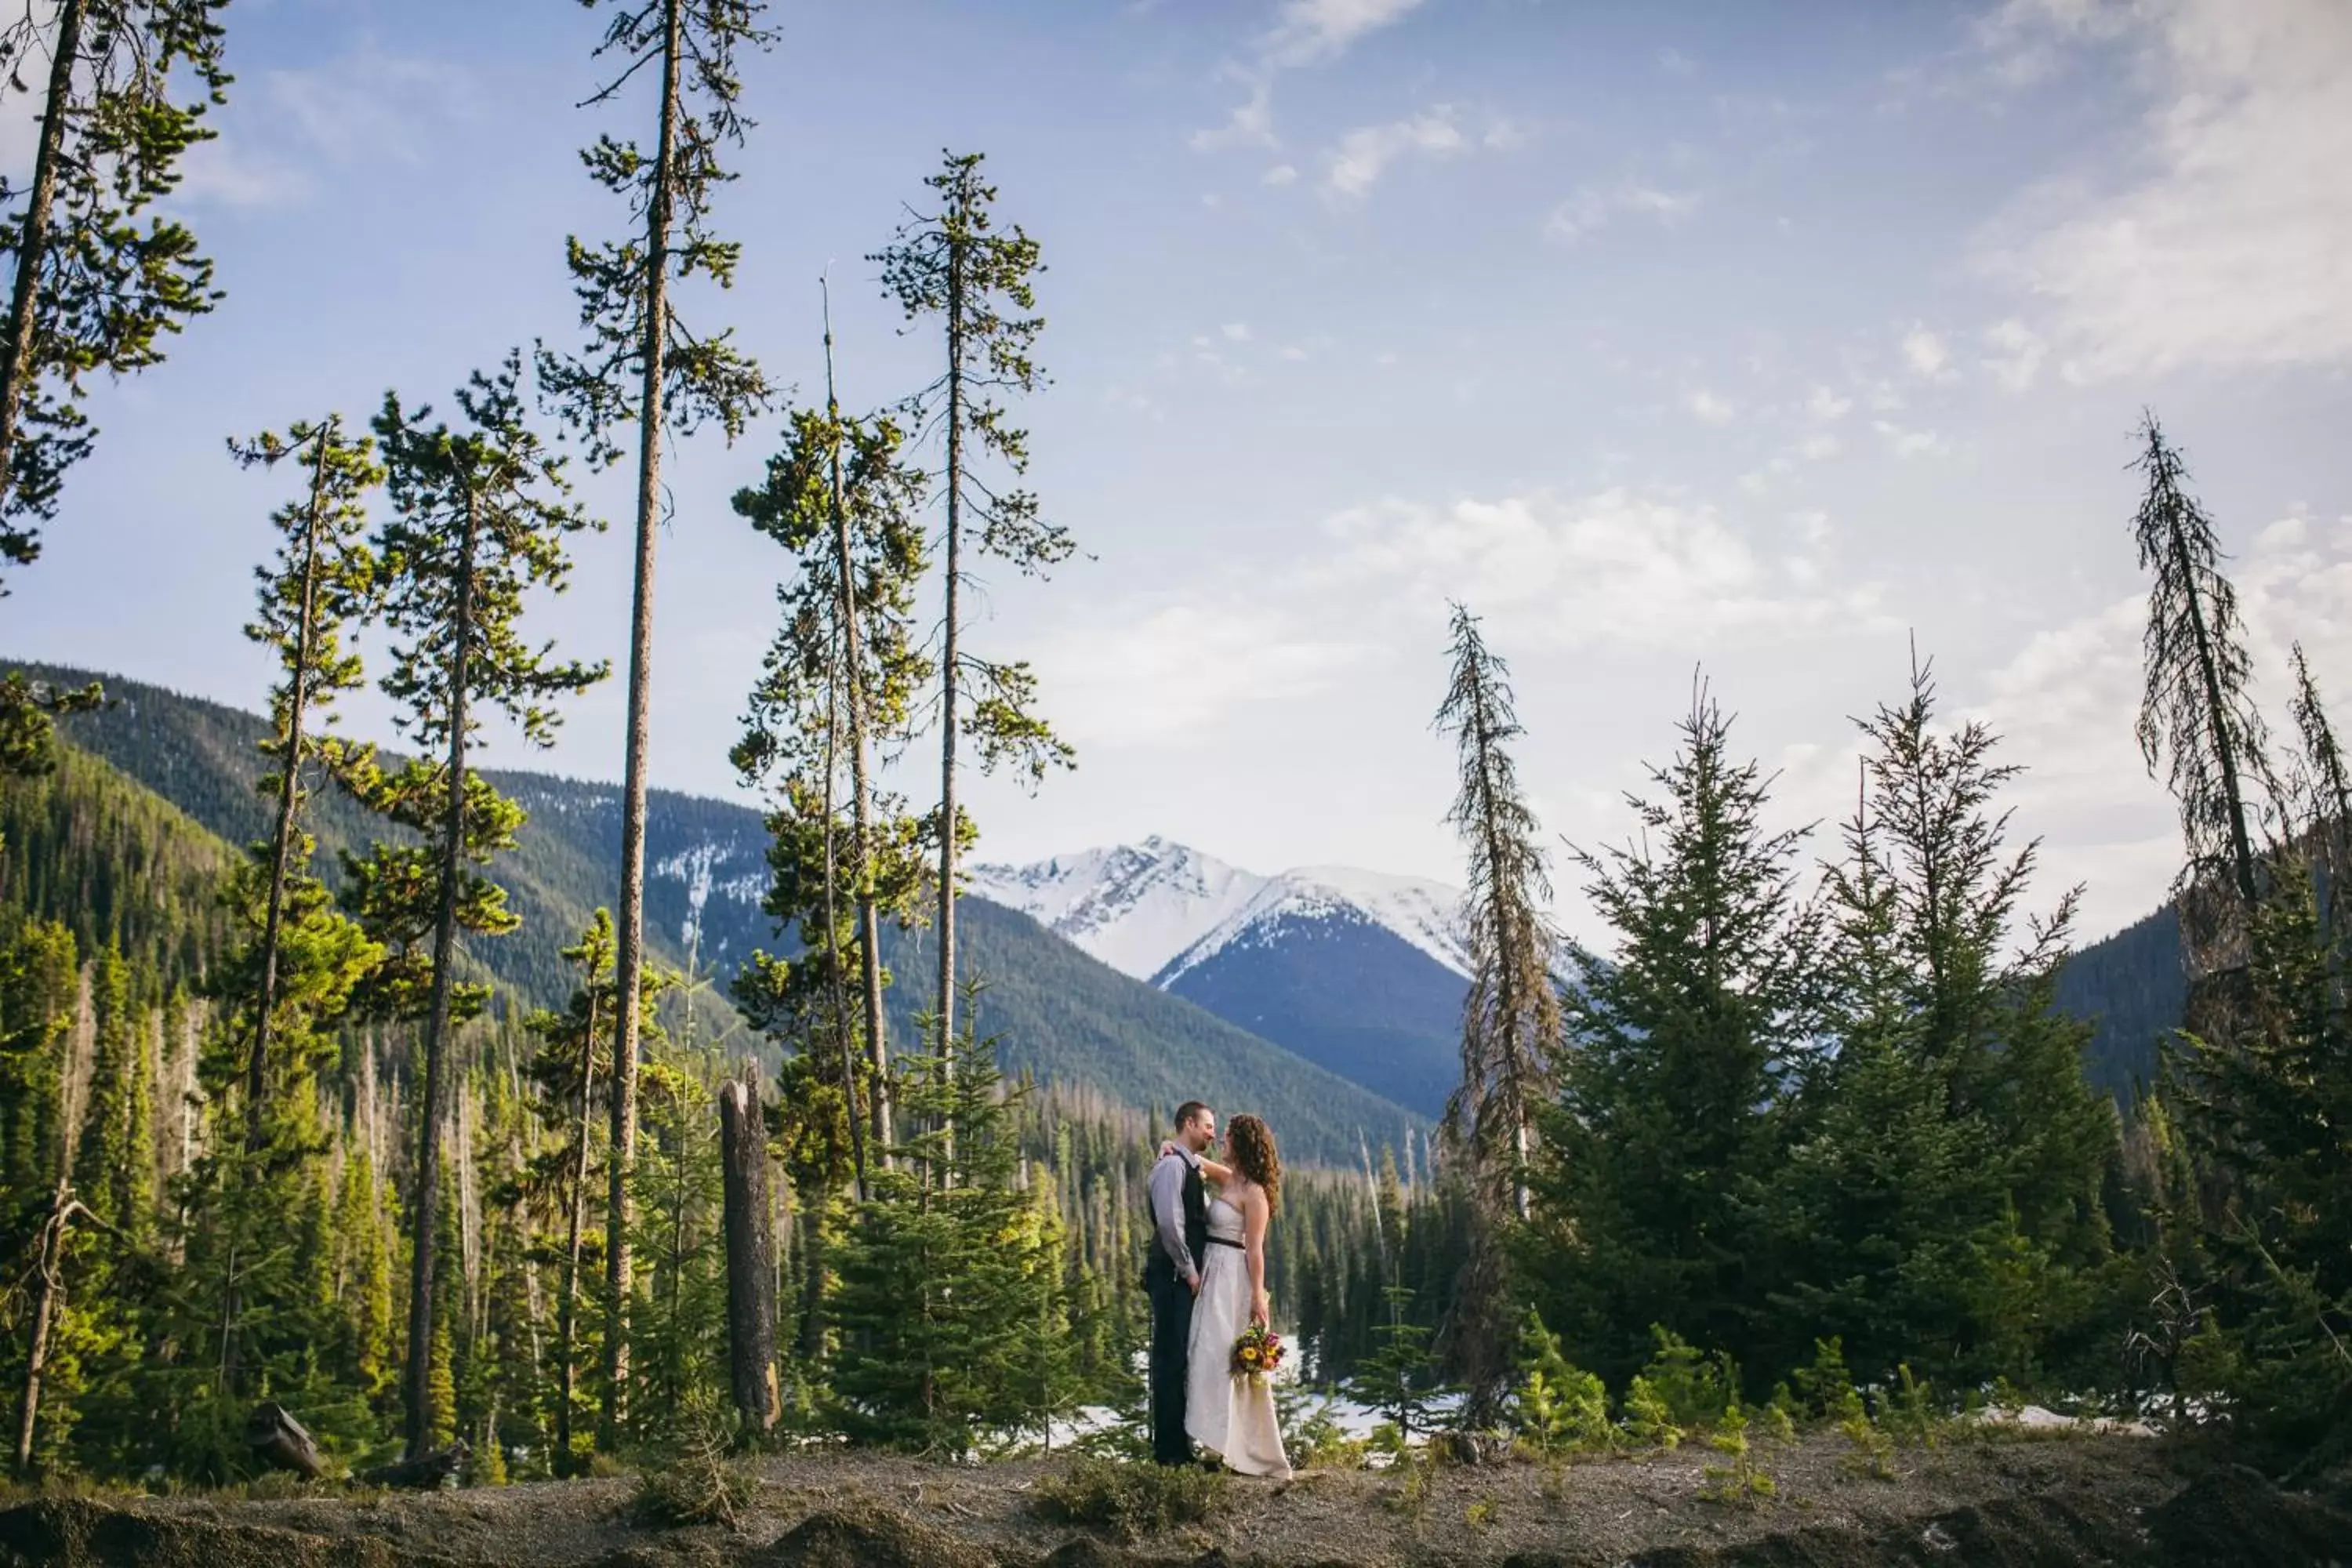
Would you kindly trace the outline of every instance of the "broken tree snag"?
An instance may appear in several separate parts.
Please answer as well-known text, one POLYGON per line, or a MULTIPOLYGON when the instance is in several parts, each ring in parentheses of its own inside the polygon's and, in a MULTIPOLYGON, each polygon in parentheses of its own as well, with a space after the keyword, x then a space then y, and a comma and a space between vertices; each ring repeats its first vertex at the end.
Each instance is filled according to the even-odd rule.
POLYGON ((276 1403, 264 1403, 252 1412, 246 1426, 246 1442, 256 1456, 276 1468, 295 1472, 308 1479, 317 1479, 323 1473, 323 1462, 311 1436, 292 1415, 276 1403))
POLYGON ((461 1437, 447 1447, 413 1458, 366 1470, 355 1479, 363 1484, 396 1489, 430 1489, 451 1484, 459 1478, 470 1455, 467 1443, 461 1437))
POLYGON ((781 1400, 774 1363, 776 1321, 774 1240, 769 1226, 768 1165, 764 1121, 760 1112, 757 1066, 747 1064, 745 1079, 726 1082, 719 1090, 731 1379, 735 1405, 751 1430, 768 1431, 781 1414, 781 1400))

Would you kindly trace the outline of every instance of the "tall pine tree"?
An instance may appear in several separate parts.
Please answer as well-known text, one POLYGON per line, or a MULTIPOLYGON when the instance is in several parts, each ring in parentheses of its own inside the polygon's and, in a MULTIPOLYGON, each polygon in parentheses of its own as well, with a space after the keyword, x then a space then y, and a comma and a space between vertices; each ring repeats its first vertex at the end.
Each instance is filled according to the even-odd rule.
POLYGON ((1544 909, 1551 892, 1535 817, 1522 793, 1509 746, 1521 738, 1507 665, 1488 649, 1476 619, 1456 604, 1452 621, 1452 677, 1435 722, 1455 739, 1461 784, 1448 818, 1467 851, 1469 873, 1465 904, 1473 973, 1462 1023, 1463 1079, 1446 1107, 1445 1131, 1477 1199, 1475 1242, 1448 1321, 1449 1352, 1468 1394, 1465 1419, 1482 1427, 1497 1418, 1511 1373, 1503 1227, 1528 1215, 1533 1118, 1549 1089, 1560 1045, 1561 1012, 1549 963, 1556 945, 1544 909))
POLYGON ((423 1079, 411 1219, 413 1249, 404 1400, 410 1451, 424 1448, 432 1425, 441 1141, 454 1068, 449 1059, 461 1008, 455 969, 460 929, 488 932, 512 924, 498 890, 468 867, 511 845, 521 815, 474 772, 469 753, 487 710, 505 714, 530 744, 551 745, 558 717, 551 702, 603 679, 605 668, 558 661, 522 640, 520 623, 530 590, 561 590, 569 574, 566 536, 597 525, 570 499, 562 465, 525 422, 519 356, 511 355, 496 374, 477 374, 456 395, 468 428, 456 433, 390 394, 374 424, 387 466, 394 512, 378 537, 384 582, 381 624, 396 641, 383 689, 399 704, 402 732, 438 760, 412 762, 395 776, 372 772, 362 794, 372 805, 432 838, 430 863, 417 851, 380 851, 361 887, 372 893, 407 892, 414 914, 430 904, 432 942, 422 1034, 423 1079))
POLYGON ((622 1005, 616 1011, 610 1201, 615 1219, 607 1268, 605 1436, 617 1433, 628 1376, 629 1172, 635 1160, 639 1007, 644 963, 643 897, 656 532, 663 520, 663 445, 715 420, 731 441, 771 395, 760 369, 733 344, 731 331, 688 331, 674 305, 673 286, 699 278, 731 286, 741 247, 709 228, 714 195, 730 177, 719 162, 725 146, 740 146, 751 122, 740 110, 740 50, 767 47, 761 0, 583 0, 606 17, 595 58, 614 62, 613 75, 587 102, 614 104, 642 73, 655 82, 652 147, 605 134, 582 154, 593 181, 625 202, 635 233, 595 246, 572 237, 567 252, 588 343, 576 357, 541 351, 541 375, 550 399, 588 437, 595 467, 619 461, 623 426, 635 426, 635 588, 629 659, 616 963, 622 1005))
POLYGON ((878 257, 885 291, 910 319, 938 318, 942 331, 945 363, 940 378, 911 400, 921 422, 941 430, 945 452, 937 488, 945 507, 940 703, 941 790, 938 818, 936 1030, 941 1041, 953 1039, 958 986, 955 912, 963 826, 957 791, 961 746, 971 740, 984 772, 1010 762, 1034 784, 1051 767, 1070 765, 1074 754, 1035 711, 1034 675, 1026 663, 990 660, 964 647, 965 592, 972 577, 967 549, 1034 576, 1066 559, 1076 548, 1066 529, 1045 521, 1032 491, 986 484, 981 471, 992 462, 1017 479, 1028 465, 1027 433, 1007 423, 1004 395, 1034 392, 1044 380, 1031 353, 1045 322, 1034 313, 1034 276, 1041 269, 1038 245, 1016 226, 998 233, 993 210, 998 192, 981 176, 982 154, 950 155, 926 184, 937 195, 937 209, 910 221, 878 257))

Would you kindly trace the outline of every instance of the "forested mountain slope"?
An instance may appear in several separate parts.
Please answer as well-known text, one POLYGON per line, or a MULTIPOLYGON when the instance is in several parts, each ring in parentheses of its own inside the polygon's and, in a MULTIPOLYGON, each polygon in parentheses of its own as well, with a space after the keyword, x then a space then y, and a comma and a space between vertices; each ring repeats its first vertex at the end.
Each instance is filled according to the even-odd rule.
MULTIPOLYGON (((1297 1156, 1353 1164, 1364 1137, 1376 1146, 1424 1119, 1283 1048, 1094 960, 1020 912, 974 898, 965 900, 961 943, 988 988, 980 1012, 983 1029, 1000 1034, 1006 1069, 1094 1090, 1118 1104, 1163 1110, 1191 1096, 1266 1115, 1297 1156)), ((559 951, 574 940, 594 909, 613 900, 619 845, 618 792, 612 786, 524 772, 488 774, 530 813, 519 851, 492 868, 524 925, 512 935, 477 944, 477 957, 492 975, 532 1005, 558 1005, 573 984, 559 951)), ((254 714, 120 678, 104 677, 113 705, 62 722, 67 739, 163 797, 218 837, 241 845, 267 832, 268 804, 255 792, 264 721, 254 714)), ((648 833, 647 926, 656 961, 682 968, 693 943, 703 973, 716 972, 718 994, 752 947, 782 947, 758 901, 765 884, 765 829, 756 812, 730 803, 654 791, 648 833)), ((927 998, 928 934, 886 932, 893 965, 910 978, 889 994, 898 1039, 906 1040, 927 998)), ((320 792, 311 816, 330 879, 335 849, 359 847, 387 829, 332 790, 320 792)), ((98 677, 78 670, 36 668, 37 677, 78 684, 98 677)), ((705 1007, 705 1021, 730 1022, 723 1008, 705 1007)))

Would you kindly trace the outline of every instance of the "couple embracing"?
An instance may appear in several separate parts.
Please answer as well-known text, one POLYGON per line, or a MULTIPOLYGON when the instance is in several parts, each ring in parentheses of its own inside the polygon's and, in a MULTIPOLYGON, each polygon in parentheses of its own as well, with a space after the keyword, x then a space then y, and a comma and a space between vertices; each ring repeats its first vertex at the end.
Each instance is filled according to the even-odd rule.
POLYGON ((1291 1477, 1268 1380, 1233 1371, 1235 1342, 1248 1330, 1267 1328, 1271 1304, 1266 1289, 1265 1237, 1279 1199, 1281 1170, 1274 1136, 1262 1119, 1244 1113, 1231 1122, 1227 1164, 1207 1157, 1216 1142, 1215 1113, 1199 1101, 1178 1107, 1174 1139, 1163 1144, 1147 1184, 1155 1234, 1144 1280, 1152 1309, 1150 1395, 1154 1460, 1166 1466, 1190 1463, 1193 1443, 1234 1471, 1284 1479, 1291 1477))

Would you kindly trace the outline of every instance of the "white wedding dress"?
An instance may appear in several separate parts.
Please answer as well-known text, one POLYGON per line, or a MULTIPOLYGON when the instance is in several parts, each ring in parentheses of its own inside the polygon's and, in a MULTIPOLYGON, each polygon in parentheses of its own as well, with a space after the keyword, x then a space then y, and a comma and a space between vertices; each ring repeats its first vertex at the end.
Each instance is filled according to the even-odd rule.
POLYGON ((1287 1479, 1293 1474, 1284 1449, 1271 1386, 1231 1373, 1233 1346, 1249 1324, 1252 1292, 1245 1254, 1238 1244, 1244 1240, 1244 1219, 1240 1208, 1220 1196, 1209 1204, 1208 1225, 1213 1242, 1206 1247, 1188 1348, 1186 1429, 1195 1442, 1238 1473, 1287 1479))

